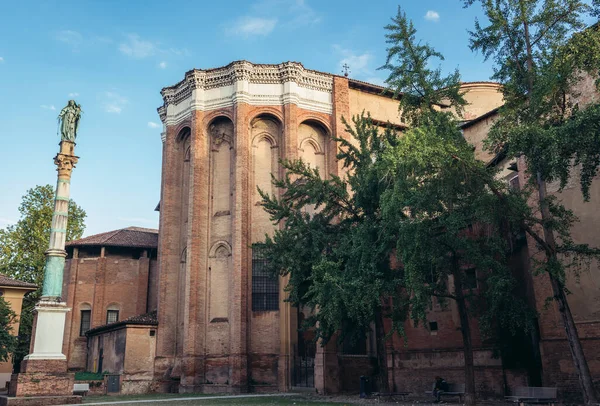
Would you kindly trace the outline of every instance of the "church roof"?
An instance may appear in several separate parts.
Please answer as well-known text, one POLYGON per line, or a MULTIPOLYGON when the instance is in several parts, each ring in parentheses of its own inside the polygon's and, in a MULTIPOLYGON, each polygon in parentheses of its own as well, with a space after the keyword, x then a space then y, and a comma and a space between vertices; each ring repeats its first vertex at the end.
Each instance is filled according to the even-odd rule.
POLYGON ((0 287, 9 287, 28 288, 33 290, 37 289, 37 285, 30 283, 14 279, 7 276, 3 274, 0 274, 0 287))
POLYGON ((145 314, 133 316, 123 320, 111 323, 94 328, 87 331, 85 335, 92 335, 101 332, 124 326, 131 325, 158 326, 157 310, 153 311, 145 314))
POLYGON ((71 241, 66 244, 67 247, 92 246, 134 247, 135 248, 158 248, 158 230, 138 227, 129 227, 121 229, 93 235, 76 240, 71 241))

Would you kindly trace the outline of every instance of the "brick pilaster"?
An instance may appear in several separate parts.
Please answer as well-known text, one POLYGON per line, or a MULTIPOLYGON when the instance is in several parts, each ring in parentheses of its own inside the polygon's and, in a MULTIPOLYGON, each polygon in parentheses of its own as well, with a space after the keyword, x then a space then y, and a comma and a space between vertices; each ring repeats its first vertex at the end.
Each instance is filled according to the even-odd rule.
POLYGON ((234 170, 233 226, 232 239, 233 263, 233 275, 230 286, 231 288, 230 351, 231 384, 234 391, 248 391, 248 356, 247 349, 248 315, 249 251, 249 207, 250 203, 249 178, 250 148, 248 113, 250 106, 245 103, 237 103, 234 107, 234 148, 236 152, 234 170))

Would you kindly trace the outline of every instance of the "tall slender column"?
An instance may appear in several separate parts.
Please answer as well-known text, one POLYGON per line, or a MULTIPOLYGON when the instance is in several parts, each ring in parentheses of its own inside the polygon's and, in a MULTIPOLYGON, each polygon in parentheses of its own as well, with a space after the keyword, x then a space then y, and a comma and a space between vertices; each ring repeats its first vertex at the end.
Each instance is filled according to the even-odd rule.
POLYGON ((62 300, 62 288, 64 267, 66 254, 65 247, 68 217, 71 173, 79 158, 74 153, 75 142, 64 140, 60 144, 60 152, 54 157, 54 162, 57 166, 58 176, 56 189, 54 213, 52 219, 49 247, 45 253, 46 257, 44 272, 44 279, 41 299, 35 308, 36 314, 35 334, 33 338, 31 354, 26 356, 25 360, 66 360, 66 356, 62 354, 62 347, 66 314, 70 310, 62 300))
MULTIPOLYGON (((61 139, 59 152, 54 159, 58 172, 54 206, 48 250, 45 252, 46 258, 41 300, 36 304, 31 351, 21 364, 21 373, 12 375, 9 390, 9 397, 31 397, 27 404, 38 405, 66 404, 79 403, 81 397, 73 395, 74 374, 67 371, 67 360, 62 351, 66 317, 66 313, 70 310, 62 300, 63 275, 66 255, 65 246, 67 229, 71 173, 79 159, 74 154, 75 140, 81 112, 81 107, 71 100, 58 116, 61 121, 61 139), (43 400, 35 399, 39 396, 45 396, 43 400)), ((21 404, 20 400, 14 403, 21 404)))
POLYGON ((54 213, 52 219, 49 247, 46 253, 46 261, 44 271, 44 280, 41 301, 57 302, 61 300, 62 292, 63 274, 65 262, 66 254, 65 248, 67 228, 71 173, 79 158, 74 155, 74 149, 75 143, 70 141, 61 141, 60 146, 60 151, 54 159, 54 162, 57 166, 58 176, 56 189, 54 213))

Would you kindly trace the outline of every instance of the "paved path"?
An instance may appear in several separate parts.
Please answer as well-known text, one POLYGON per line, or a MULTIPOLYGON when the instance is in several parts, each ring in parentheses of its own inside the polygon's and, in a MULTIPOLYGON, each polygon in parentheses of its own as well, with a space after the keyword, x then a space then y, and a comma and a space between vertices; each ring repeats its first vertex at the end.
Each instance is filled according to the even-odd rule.
POLYGON ((229 399, 257 398, 272 397, 277 397, 296 396, 299 394, 293 393, 278 393, 276 394, 267 394, 245 395, 232 395, 210 396, 189 397, 173 398, 146 399, 136 400, 122 400, 110 402, 100 402, 80 404, 74 405, 77 406, 102 405, 134 404, 141 403, 158 403, 171 402, 194 401, 214 400, 229 399))

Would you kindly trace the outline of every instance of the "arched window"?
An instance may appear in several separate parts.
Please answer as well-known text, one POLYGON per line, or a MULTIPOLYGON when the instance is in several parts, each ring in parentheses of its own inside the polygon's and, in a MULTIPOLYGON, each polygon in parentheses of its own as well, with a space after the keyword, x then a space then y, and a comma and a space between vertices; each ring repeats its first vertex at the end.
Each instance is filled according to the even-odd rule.
POLYGON ((85 336, 85 334, 91 327, 91 306, 87 303, 83 303, 79 305, 80 309, 80 336, 85 336))
POLYGON ((112 304, 107 307, 107 311, 106 322, 107 324, 114 323, 119 321, 119 308, 118 304, 112 304))

